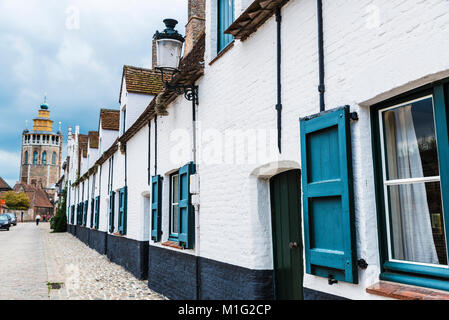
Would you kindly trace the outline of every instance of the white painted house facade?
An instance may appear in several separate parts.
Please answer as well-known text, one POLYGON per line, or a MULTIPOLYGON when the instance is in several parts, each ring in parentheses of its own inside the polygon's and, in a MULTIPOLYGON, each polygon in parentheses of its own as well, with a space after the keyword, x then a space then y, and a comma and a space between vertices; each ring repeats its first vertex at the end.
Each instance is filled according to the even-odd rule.
MULTIPOLYGON (((148 279, 150 288, 173 299, 387 299, 393 297, 386 289, 394 287, 399 297, 411 285, 418 286, 429 296, 449 290, 448 237, 445 230, 449 227, 449 149, 447 112, 449 108, 449 3, 443 0, 415 1, 332 1, 292 0, 288 1, 190 0, 186 35, 187 51, 170 84, 198 85, 198 104, 192 112, 192 102, 162 86, 159 71, 149 70, 136 82, 147 88, 159 83, 152 92, 130 93, 125 71, 121 89, 118 128, 113 137, 107 138, 100 125, 98 159, 81 168, 85 180, 69 191, 68 211, 82 201, 100 197, 99 224, 82 226, 69 218, 71 232, 141 278, 148 279), (84 198, 77 196, 84 184, 84 198), (115 201, 110 200, 111 191, 115 192, 115 201)), ((75 182, 73 167, 77 167, 77 129, 73 140, 69 131, 68 155, 71 163, 68 181, 75 182)))

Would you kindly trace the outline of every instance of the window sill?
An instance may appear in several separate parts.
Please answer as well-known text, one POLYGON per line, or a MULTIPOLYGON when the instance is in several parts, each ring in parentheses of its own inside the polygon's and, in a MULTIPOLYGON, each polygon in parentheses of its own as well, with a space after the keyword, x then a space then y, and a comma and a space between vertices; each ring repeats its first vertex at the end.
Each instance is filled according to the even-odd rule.
POLYGON ((209 65, 211 65, 217 61, 219 59, 234 46, 234 44, 235 40, 234 40, 218 53, 218 55, 209 62, 209 65))
POLYGON ((163 246, 170 247, 175 249, 184 250, 184 248, 180 246, 179 245, 177 242, 172 241, 168 241, 161 244, 163 246))
POLYGON ((126 236, 124 235, 123 235, 117 232, 112 233, 113 236, 124 237, 126 236))
POLYGON ((402 284, 384 281, 381 281, 365 289, 367 293, 380 296, 391 298, 399 300, 449 300, 449 293, 444 291, 437 290, 402 284))

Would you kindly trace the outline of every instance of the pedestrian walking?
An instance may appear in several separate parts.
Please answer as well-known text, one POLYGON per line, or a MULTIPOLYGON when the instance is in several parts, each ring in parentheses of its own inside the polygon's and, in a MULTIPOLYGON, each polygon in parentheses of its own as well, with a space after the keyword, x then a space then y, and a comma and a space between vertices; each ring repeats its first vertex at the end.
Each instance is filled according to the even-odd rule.
POLYGON ((41 217, 42 216, 38 215, 36 217, 36 224, 38 227, 39 224, 39 220, 40 222, 41 217))

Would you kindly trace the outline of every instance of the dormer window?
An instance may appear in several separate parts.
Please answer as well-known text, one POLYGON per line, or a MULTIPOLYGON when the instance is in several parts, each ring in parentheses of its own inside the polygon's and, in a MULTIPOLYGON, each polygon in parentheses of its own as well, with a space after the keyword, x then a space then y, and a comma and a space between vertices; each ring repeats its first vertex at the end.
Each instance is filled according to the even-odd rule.
POLYGON ((217 39, 218 49, 218 53, 228 46, 234 39, 232 35, 228 34, 224 34, 224 31, 233 23, 234 19, 234 0, 218 0, 218 14, 217 25, 218 35, 217 39))

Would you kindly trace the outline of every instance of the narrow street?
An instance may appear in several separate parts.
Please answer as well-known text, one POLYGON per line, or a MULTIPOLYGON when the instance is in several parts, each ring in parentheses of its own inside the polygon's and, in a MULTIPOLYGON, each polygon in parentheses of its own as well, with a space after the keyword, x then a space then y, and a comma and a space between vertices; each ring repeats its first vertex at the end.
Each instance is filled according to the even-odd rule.
POLYGON ((43 226, 38 227, 34 224, 19 224, 15 227, 12 227, 9 232, 5 231, 0 231, 0 269, 4 275, 1 277, 0 294, 0 300, 40 300, 49 299, 47 283, 48 278, 45 254, 45 236, 47 229, 43 226))
POLYGON ((41 223, 38 227, 33 223, 24 223, 11 228, 9 232, 0 230, 0 269, 4 271, 0 287, 0 300, 142 300, 159 300, 164 298, 149 289, 146 281, 140 281, 120 266, 110 262, 106 257, 89 248, 77 239, 68 233, 56 234, 50 232, 49 223, 41 223))

